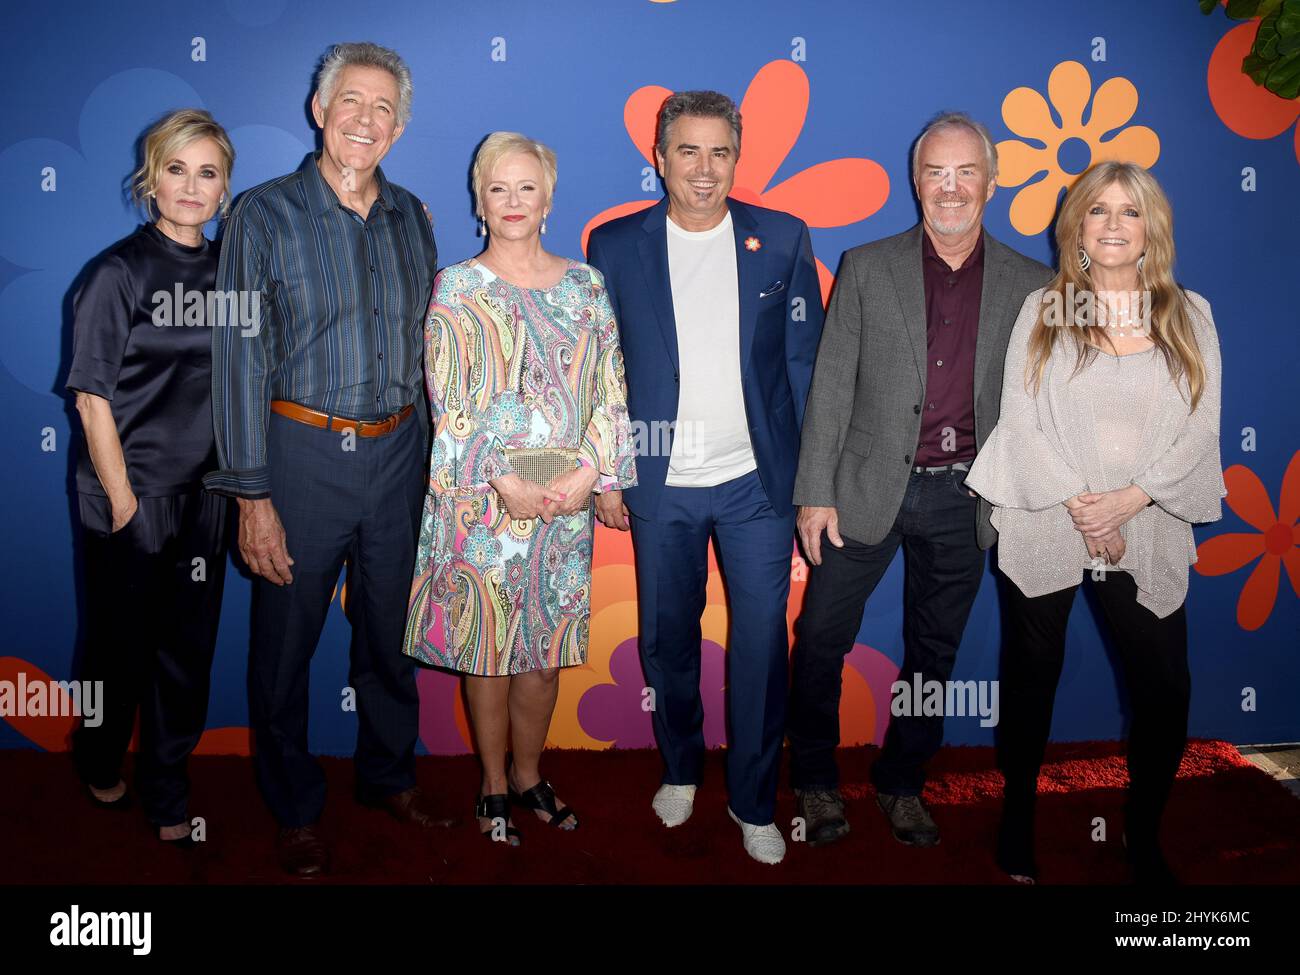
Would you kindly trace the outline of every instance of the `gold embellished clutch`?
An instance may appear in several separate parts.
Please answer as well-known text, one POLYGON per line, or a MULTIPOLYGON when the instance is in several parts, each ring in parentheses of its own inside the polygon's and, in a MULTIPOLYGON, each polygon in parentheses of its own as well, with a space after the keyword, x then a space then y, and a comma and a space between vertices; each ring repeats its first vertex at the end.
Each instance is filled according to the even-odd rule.
MULTIPOLYGON (((528 481, 544 486, 550 483, 556 477, 578 466, 578 450, 557 448, 520 448, 505 450, 505 455, 515 474, 528 481)), ((590 505, 590 494, 587 498, 578 510, 586 510, 590 505)))

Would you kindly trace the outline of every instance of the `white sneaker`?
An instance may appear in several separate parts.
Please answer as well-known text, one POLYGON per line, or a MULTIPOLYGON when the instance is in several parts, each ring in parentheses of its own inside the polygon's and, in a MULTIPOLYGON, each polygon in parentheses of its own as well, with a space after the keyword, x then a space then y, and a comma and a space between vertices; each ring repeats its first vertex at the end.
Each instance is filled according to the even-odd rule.
POLYGON ((652 800, 652 807, 666 827, 675 827, 687 822, 693 811, 693 803, 697 787, 693 785, 678 785, 662 784, 652 800))
POLYGON ((745 850, 753 859, 766 864, 776 864, 782 861, 786 852, 786 844, 780 832, 774 823, 758 826, 742 822, 728 806, 728 815, 741 827, 745 850))

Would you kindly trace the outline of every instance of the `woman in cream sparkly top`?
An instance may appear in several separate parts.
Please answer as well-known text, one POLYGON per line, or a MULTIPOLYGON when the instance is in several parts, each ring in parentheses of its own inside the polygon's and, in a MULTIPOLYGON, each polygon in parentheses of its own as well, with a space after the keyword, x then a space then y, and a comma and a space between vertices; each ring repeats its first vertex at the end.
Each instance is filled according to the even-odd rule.
POLYGON ((1130 783, 1125 822, 1126 851, 1138 882, 1171 882, 1157 839, 1159 822, 1185 746, 1190 688, 1185 610, 1189 564, 1196 560, 1192 524, 1220 519, 1224 485, 1219 457, 1220 365, 1217 337, 1207 300, 1173 282, 1172 218, 1168 202, 1152 175, 1131 163, 1106 162, 1089 169, 1067 193, 1056 227, 1062 268, 1045 289, 1028 296, 1009 342, 1000 421, 973 466, 967 485, 995 505, 999 567, 1007 578, 1008 617, 1001 669, 1002 715, 997 754, 1006 782, 997 858, 1005 871, 1024 883, 1037 878, 1033 852, 1034 798, 1064 654, 1067 621, 1076 591, 1089 578, 1119 653, 1132 711, 1127 753, 1130 783))

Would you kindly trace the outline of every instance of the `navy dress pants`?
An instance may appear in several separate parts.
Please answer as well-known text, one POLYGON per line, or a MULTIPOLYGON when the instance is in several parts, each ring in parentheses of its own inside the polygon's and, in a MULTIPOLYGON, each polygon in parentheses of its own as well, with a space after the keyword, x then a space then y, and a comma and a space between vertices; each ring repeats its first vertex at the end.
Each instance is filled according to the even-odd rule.
MULTIPOLYGON (((349 564, 347 602, 352 627, 350 685, 355 692, 358 722, 355 768, 357 798, 371 802, 413 787, 418 715, 415 662, 401 652, 427 473, 422 425, 413 416, 385 436, 345 439, 342 433, 316 428, 273 413, 267 439, 273 503, 285 529, 293 582, 280 586, 258 577, 254 585, 249 673, 250 717, 255 743, 254 763, 259 787, 281 827, 315 824, 325 805, 325 777, 308 747, 309 669, 345 558, 349 564)), ((329 696, 340 701, 341 688, 329 696)))
POLYGON ((714 540, 728 599, 730 624, 727 653, 727 785, 731 810, 744 822, 759 825, 772 823, 784 728, 788 665, 786 612, 793 547, 794 515, 780 516, 772 509, 756 471, 720 485, 706 488, 666 487, 655 520, 632 518, 637 581, 640 652, 644 676, 656 699, 651 723, 665 765, 664 784, 700 784, 705 748, 701 694, 701 616, 705 608, 709 541, 714 540))

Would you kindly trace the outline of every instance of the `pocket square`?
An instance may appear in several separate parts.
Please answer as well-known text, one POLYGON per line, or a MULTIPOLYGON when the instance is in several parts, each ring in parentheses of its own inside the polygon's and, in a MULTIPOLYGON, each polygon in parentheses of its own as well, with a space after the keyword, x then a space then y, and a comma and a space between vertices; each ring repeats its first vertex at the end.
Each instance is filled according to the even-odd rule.
POLYGON ((759 295, 760 299, 770 296, 779 292, 785 288, 784 281, 778 280, 768 285, 759 295))

